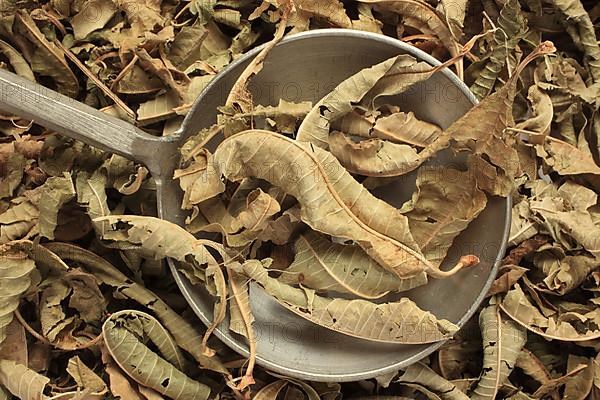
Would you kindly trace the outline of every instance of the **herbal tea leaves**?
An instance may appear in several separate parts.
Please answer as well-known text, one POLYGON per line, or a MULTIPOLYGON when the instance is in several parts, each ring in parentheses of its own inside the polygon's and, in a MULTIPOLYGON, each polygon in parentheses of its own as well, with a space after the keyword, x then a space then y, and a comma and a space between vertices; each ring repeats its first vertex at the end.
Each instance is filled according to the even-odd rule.
POLYGON ((269 277, 267 269, 259 261, 249 260, 240 267, 243 272, 262 286, 266 292, 273 296, 291 310, 305 318, 327 328, 360 338, 384 342, 411 344, 428 343, 442 340, 449 337, 458 330, 457 326, 446 320, 439 320, 429 312, 419 309, 417 305, 406 297, 397 302, 378 304, 363 300, 350 300, 339 298, 329 298, 310 293, 311 289, 298 289, 280 282, 273 278, 269 277))
POLYGON ((168 334, 160 324, 150 316, 143 313, 130 311, 113 314, 103 325, 103 337, 108 350, 116 362, 132 379, 173 399, 187 399, 192 398, 207 399, 210 394, 210 389, 206 386, 189 378, 174 365, 172 361, 178 362, 175 350, 171 355, 176 359, 169 359, 168 355, 171 349, 164 348, 170 341, 168 334), (162 357, 151 350, 144 344, 146 336, 158 347, 162 357))
MULTIPOLYGON (((215 125, 206 128, 182 147, 182 164, 176 175, 185 194, 183 206, 189 232, 148 217, 156 215, 155 186, 145 167, 89 147, 8 112, 0 116, 0 328, 0 341, 0 398, 120 398, 145 400, 171 396, 160 393, 163 381, 144 379, 153 389, 133 379, 115 363, 102 340, 101 324, 126 308, 137 322, 144 311, 152 314, 152 334, 134 329, 133 337, 193 382, 210 385, 212 397, 261 399, 418 398, 593 399, 600 393, 598 295, 600 288, 599 224, 600 48, 597 41, 600 7, 592 0, 474 0, 250 1, 135 2, 118 0, 44 2, 4 2, 0 8, 0 67, 140 126, 154 136, 176 133, 196 96, 225 68, 254 46, 309 29, 350 27, 397 38, 450 66, 479 99, 480 105, 443 132, 451 121, 423 119, 422 108, 412 109, 414 89, 431 96, 425 80, 437 71, 405 54, 358 72, 342 83, 329 81, 317 64, 311 66, 310 83, 290 77, 288 85, 259 88, 246 79, 271 62, 268 48, 246 72, 231 97, 232 109, 222 108, 215 125), (210 152, 221 137, 251 127, 327 149, 335 163, 322 164, 325 178, 330 167, 349 174, 334 190, 351 212, 374 231, 409 247, 437 269, 467 226, 477 225, 488 194, 512 197, 514 206, 508 252, 488 295, 500 303, 477 310, 454 338, 421 362, 374 380, 328 384, 302 381, 268 373, 227 349, 217 338, 229 311, 248 338, 260 339, 259 310, 248 310, 254 294, 264 290, 247 275, 231 271, 239 305, 231 292, 227 269, 272 259, 266 275, 258 275, 301 305, 290 311, 350 333, 360 332, 350 316, 313 315, 315 299, 340 315, 331 302, 357 302, 377 311, 387 302, 408 304, 402 291, 423 284, 417 291, 430 294, 425 271, 408 278, 399 278, 367 253, 362 235, 347 238, 315 230, 301 210, 307 205, 280 187, 261 179, 228 180, 214 171, 214 157, 204 146, 212 139, 210 152), (160 259, 176 257, 179 270, 196 285, 203 285, 215 300, 213 325, 205 333, 160 259), (456 150, 467 161, 442 170, 422 165, 456 150), (391 206, 371 196, 400 183, 403 195, 391 206), (527 55, 548 52, 535 47, 551 39, 558 51, 522 64, 527 55), (268 104, 252 104, 261 89, 275 95, 268 104), (329 91, 324 98, 305 103, 308 94, 329 91), (396 106, 393 93, 401 93, 403 107, 396 106)), ((298 155, 278 151, 254 159, 278 161, 298 155)), ((456 105, 444 96, 439 109, 426 111, 432 116, 456 105)), ((472 289, 458 280, 457 298, 472 289)), ((293 159, 284 165, 303 173, 293 159)), ((158 368, 146 368, 142 374, 157 374, 158 368)), ((485 229, 501 229, 500 220, 485 229)))
MULTIPOLYGON (((309 143, 294 141, 272 132, 255 130, 240 133, 224 140, 211 157, 210 167, 204 170, 205 175, 219 176, 224 175, 229 181, 238 181, 250 177, 263 179, 281 188, 300 202, 302 220, 317 231, 355 241, 370 256, 384 268, 402 278, 410 278, 424 272, 434 276, 447 276, 462 268, 476 263, 478 259, 466 257, 460 260, 453 270, 446 272, 440 271, 422 256, 415 245, 406 224, 406 218, 388 204, 375 198, 348 174, 330 153, 309 143)), ((220 184, 215 190, 207 189, 211 194, 223 189, 220 184)), ((199 202, 208 198, 198 198, 199 202)))

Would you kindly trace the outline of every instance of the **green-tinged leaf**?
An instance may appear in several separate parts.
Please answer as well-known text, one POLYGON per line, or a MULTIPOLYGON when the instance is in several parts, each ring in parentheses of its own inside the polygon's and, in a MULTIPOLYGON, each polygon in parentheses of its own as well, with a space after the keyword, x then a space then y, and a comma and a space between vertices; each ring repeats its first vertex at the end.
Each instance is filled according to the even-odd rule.
POLYGON ((149 315, 137 311, 130 310, 118 312, 112 315, 105 322, 102 329, 105 344, 116 363, 135 381, 173 399, 207 399, 210 394, 210 388, 203 384, 191 379, 175 366, 164 358, 172 359, 165 354, 164 338, 167 333, 155 319, 149 315), (146 338, 150 340, 158 347, 160 352, 165 358, 154 352, 144 344, 146 338), (158 328, 162 328, 159 332, 158 328))
POLYGON ((245 274, 263 287, 267 293, 273 296, 287 308, 310 321, 330 329, 352 336, 374 341, 397 343, 429 343, 439 341, 449 337, 458 330, 458 327, 449 321, 442 319, 438 320, 433 314, 422 310, 413 302, 407 298, 403 298, 397 302, 377 304, 364 300, 352 300, 337 298, 329 298, 316 295, 312 289, 298 289, 280 282, 276 279, 269 277, 267 269, 259 261, 251 260, 243 264, 241 268, 245 274))
POLYGON ((320 291, 331 291, 350 294, 367 299, 372 299, 380 297, 390 292, 408 290, 427 283, 427 278, 425 274, 421 274, 409 279, 400 279, 383 269, 357 246, 332 243, 323 236, 312 232, 300 236, 295 243, 296 254, 293 262, 282 274, 278 279, 283 283, 290 284, 299 284, 320 291))
POLYGON ((518 0, 509 0, 504 3, 499 15, 497 22, 497 28, 494 33, 493 42, 493 47, 488 59, 478 77, 470 88, 480 101, 491 92, 498 76, 505 65, 508 57, 515 49, 518 43, 523 37, 527 29, 527 21, 524 16, 518 0))

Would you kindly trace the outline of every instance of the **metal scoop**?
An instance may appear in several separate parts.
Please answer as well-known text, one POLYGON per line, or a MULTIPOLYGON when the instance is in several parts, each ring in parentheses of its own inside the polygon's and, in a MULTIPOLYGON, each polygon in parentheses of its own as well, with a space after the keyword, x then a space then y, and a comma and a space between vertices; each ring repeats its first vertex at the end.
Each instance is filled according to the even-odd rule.
MULTIPOLYGON (((49 129, 99 148, 145 164, 156 181, 159 217, 183 226, 185 215, 180 208, 182 193, 177 182, 172 177, 180 157, 178 149, 187 137, 216 122, 217 107, 223 105, 228 93, 239 75, 261 48, 256 48, 243 56, 221 72, 198 97, 176 134, 165 137, 154 137, 129 124, 4 70, 0 68, 0 109, 31 120, 49 129)), ((419 345, 400 345, 372 342, 343 335, 315 325, 288 311, 263 292, 252 288, 251 305, 254 312, 257 341, 257 363, 268 369, 289 376, 317 381, 350 381, 370 378, 393 371, 417 361, 437 349, 442 343, 419 345)), ((317 101, 345 79, 362 69, 401 53, 407 53, 432 65, 440 64, 429 55, 400 41, 381 35, 351 30, 329 29, 311 31, 287 37, 270 52, 263 69, 252 81, 250 87, 256 104, 276 105, 280 98, 289 101, 317 101)), ((480 264, 441 281, 432 279, 428 285, 402 294, 410 297, 422 308, 462 326, 473 314, 483 299, 494 278, 497 267, 505 251, 510 222, 510 199, 491 198, 486 209, 455 241, 442 268, 453 265, 461 254, 475 254, 482 260, 480 264)), ((406 93, 389 102, 406 111, 412 111, 420 118, 445 128, 471 108, 477 101, 465 85, 448 69, 444 69, 406 93)), ((193 286, 176 271, 173 261, 169 260, 171 270, 183 294, 198 317, 206 324, 212 320, 213 300, 203 288, 193 286)), ((410 197, 414 187, 414 174, 376 194, 397 206, 410 197)), ((245 339, 230 332, 226 321, 215 333, 225 344, 244 356, 248 355, 245 339)), ((462 167, 459 159, 441 156, 434 161, 446 166, 462 167)))

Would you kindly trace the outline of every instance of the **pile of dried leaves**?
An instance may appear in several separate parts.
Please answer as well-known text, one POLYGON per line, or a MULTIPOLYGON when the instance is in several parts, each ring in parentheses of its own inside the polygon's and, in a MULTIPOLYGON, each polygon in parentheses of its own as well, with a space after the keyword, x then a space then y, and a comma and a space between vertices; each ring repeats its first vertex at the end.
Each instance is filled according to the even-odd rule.
POLYGON ((445 399, 594 399, 600 396, 600 300, 600 205, 600 54, 595 25, 600 22, 600 2, 573 0, 266 0, 177 0, 20 0, 0 2, 0 66, 162 136, 175 132, 196 97, 217 73, 246 51, 264 42, 269 44, 233 87, 216 125, 200 132, 183 145, 181 167, 175 174, 185 194, 182 207, 190 213, 184 229, 156 219, 154 187, 145 167, 61 136, 13 115, 0 116, 0 398, 160 399, 247 398, 265 399, 414 398, 445 399), (254 105, 247 86, 271 47, 284 36, 305 30, 332 27, 359 29, 392 36, 415 45, 453 68, 482 102, 445 130, 385 101, 387 96, 400 94, 437 70, 408 56, 396 56, 347 79, 316 104, 281 101, 278 105, 254 105), (254 281, 289 309, 315 323, 362 339, 419 344, 453 337, 429 358, 396 373, 372 380, 340 384, 313 383, 277 376, 254 366, 253 319, 248 297, 248 280, 254 281), (453 241, 484 208, 490 195, 511 196, 514 203, 508 252, 480 312, 459 331, 456 325, 419 308, 407 297, 381 304, 381 296, 426 284, 428 276, 443 278, 478 261, 466 253, 451 271, 439 270, 453 241), (196 319, 161 260, 167 256, 178 260, 181 272, 215 296, 215 320, 207 330, 196 319), (398 210, 366 191, 417 169, 417 185, 413 198, 398 210), (437 169, 421 165, 445 148, 468 153, 467 169, 449 183, 437 169), (244 360, 210 335, 229 311, 232 329, 248 339, 251 357, 244 360), (392 323, 410 312, 420 315, 422 332, 412 337, 392 323), (361 315, 377 315, 376 332, 357 323, 361 315), (217 134, 225 138, 209 151, 204 145, 217 134), (197 232, 214 239, 197 241, 197 232))

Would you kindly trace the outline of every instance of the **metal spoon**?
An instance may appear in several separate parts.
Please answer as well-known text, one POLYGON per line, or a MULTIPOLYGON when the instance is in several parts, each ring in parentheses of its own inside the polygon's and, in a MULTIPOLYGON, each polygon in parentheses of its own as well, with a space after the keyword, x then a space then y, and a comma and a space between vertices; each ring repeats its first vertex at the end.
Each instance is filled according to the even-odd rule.
MULTIPOLYGON (((220 73, 196 100, 179 129, 174 135, 163 137, 151 136, 136 127, 4 70, 0 68, 0 109, 31 120, 49 129, 99 148, 145 164, 156 183, 159 217, 183 225, 185 215, 180 208, 182 194, 177 182, 171 179, 180 159, 178 149, 185 139, 216 121, 217 107, 223 104, 236 79, 261 48, 256 48, 241 57, 220 73)), ((273 371, 295 377, 317 381, 349 381, 369 378, 391 372, 425 357, 439 347, 441 343, 421 345, 397 345, 371 342, 346 336, 315 325, 287 311, 262 291, 252 291, 251 304, 256 320, 254 325, 257 335, 258 364, 273 371)), ((363 69, 398 54, 407 53, 434 66, 440 64, 429 55, 400 41, 381 35, 351 30, 329 29, 311 31, 287 37, 271 51, 261 73, 254 78, 250 86, 256 104, 276 105, 280 98, 290 101, 318 100, 346 78, 363 69)), ((486 209, 456 240, 449 253, 446 266, 452 265, 462 253, 476 254, 481 260, 481 264, 443 280, 432 280, 424 287, 408 292, 408 296, 423 308, 460 325, 464 324, 475 312, 492 282, 499 262, 505 251, 510 224, 510 199, 491 198, 486 209)), ((444 69, 392 102, 405 110, 415 111, 416 116, 445 128, 471 108, 477 102, 465 85, 448 69, 444 69)), ((178 273, 170 259, 170 267, 183 294, 198 317, 206 324, 212 320, 213 300, 203 288, 194 287, 178 273)), ((414 175, 376 194, 398 206, 409 197, 414 187, 414 175)), ((229 332, 226 321, 215 333, 228 346, 243 355, 248 355, 247 346, 243 338, 229 332)), ((437 163, 461 167, 460 160, 449 157, 438 157, 437 163)))

